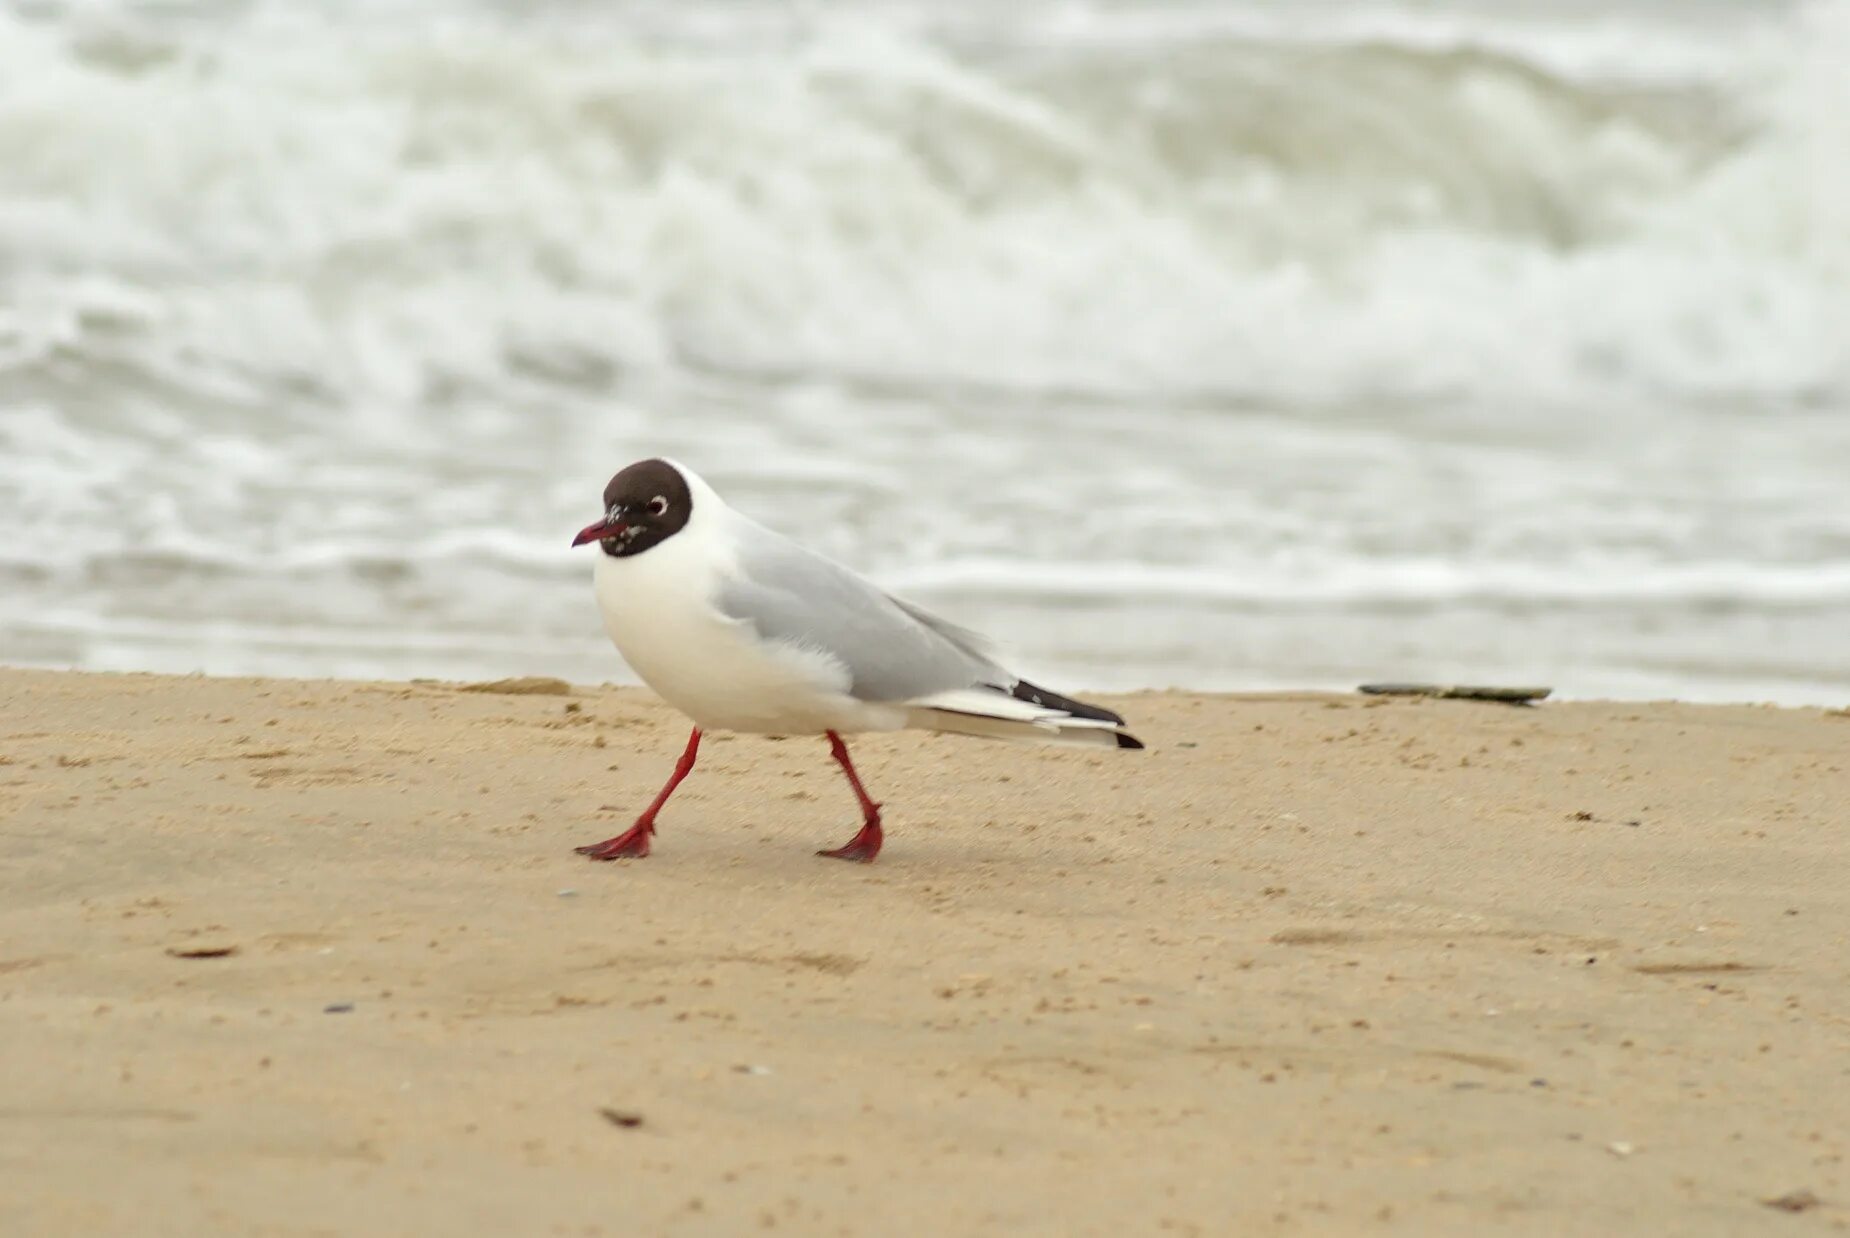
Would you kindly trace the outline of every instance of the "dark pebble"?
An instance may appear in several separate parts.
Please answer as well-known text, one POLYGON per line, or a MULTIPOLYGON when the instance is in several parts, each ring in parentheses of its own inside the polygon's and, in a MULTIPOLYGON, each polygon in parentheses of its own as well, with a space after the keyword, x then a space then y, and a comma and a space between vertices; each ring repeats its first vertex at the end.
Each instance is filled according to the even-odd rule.
POLYGON ((1789 1213, 1801 1213, 1817 1207, 1823 1202, 1810 1190, 1797 1190, 1775 1197, 1767 1198, 1760 1201, 1764 1206, 1789 1213))

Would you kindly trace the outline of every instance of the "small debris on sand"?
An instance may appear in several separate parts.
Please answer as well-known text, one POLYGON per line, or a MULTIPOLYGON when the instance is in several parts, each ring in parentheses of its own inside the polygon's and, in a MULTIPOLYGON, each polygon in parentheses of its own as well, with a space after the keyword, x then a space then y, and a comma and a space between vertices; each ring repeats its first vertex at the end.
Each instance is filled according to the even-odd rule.
POLYGON ((519 677, 460 685, 457 690, 468 693, 511 695, 571 695, 571 685, 564 680, 550 677, 519 677))
POLYGON ((1517 705, 1526 705, 1547 698, 1553 690, 1548 687, 1510 687, 1400 683, 1362 684, 1357 690, 1363 694, 1381 696, 1412 696, 1448 699, 1482 700, 1517 705))
POLYGON ((1792 1213, 1801 1213, 1820 1206, 1822 1201, 1810 1190, 1795 1190, 1776 1197, 1765 1198, 1760 1201, 1764 1206, 1777 1210, 1792 1213))

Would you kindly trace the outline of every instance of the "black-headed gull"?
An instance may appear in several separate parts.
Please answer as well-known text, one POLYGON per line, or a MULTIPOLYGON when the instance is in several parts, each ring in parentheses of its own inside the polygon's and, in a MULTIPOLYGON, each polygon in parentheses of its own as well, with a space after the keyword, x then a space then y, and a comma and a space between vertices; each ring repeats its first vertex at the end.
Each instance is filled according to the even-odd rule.
POLYGON ((864 825, 848 844, 818 855, 871 863, 883 844, 880 812, 854 771, 841 733, 918 728, 976 736, 1133 749, 1143 748, 1118 714, 1035 687, 995 662, 983 638, 884 592, 854 572, 748 519, 728 505, 695 472, 666 459, 649 459, 623 468, 604 489, 604 515, 575 535, 573 547, 596 541, 595 593, 606 629, 620 653, 645 683, 696 724, 668 782, 627 832, 576 850, 595 860, 646 857, 658 812, 693 767, 703 731, 716 729, 781 735, 824 734, 859 801, 864 825))

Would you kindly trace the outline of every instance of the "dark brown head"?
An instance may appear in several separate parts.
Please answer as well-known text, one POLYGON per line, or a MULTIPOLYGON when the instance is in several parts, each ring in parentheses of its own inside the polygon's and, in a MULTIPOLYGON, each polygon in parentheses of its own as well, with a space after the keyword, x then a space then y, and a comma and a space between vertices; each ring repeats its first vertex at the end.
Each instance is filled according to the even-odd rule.
POLYGON ((692 494, 684 476, 672 463, 659 459, 650 459, 627 466, 613 477, 604 490, 604 518, 580 531, 572 543, 574 547, 596 540, 606 555, 624 557, 643 553, 683 529, 692 515, 692 494))

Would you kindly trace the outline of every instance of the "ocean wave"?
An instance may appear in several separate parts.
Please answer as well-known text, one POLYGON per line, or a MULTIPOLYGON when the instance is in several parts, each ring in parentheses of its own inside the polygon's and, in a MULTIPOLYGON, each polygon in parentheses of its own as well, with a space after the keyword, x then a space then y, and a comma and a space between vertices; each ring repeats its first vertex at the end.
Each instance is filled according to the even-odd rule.
POLYGON ((659 41, 579 8, 566 26, 396 6, 319 9, 251 4, 209 24, 0 14, 0 374, 48 384, 72 364, 244 405, 278 398, 371 409, 437 404, 458 391, 603 390, 632 377, 698 370, 1147 396, 1171 391, 1293 403, 1354 398, 1571 400, 1658 397, 1807 401, 1850 388, 1850 364, 1833 327, 1850 307, 1850 178, 1841 63, 1850 50, 1850 3, 1816 7, 1796 31, 1762 22, 1730 71, 1624 81, 1568 74, 1519 41, 1337 20, 1318 40, 1220 28, 1200 5, 1164 10, 1174 31, 1127 42, 1077 37, 1038 55, 1000 35, 978 51, 897 16, 813 19, 783 41, 659 41), (1785 71, 1760 63, 1779 35, 1785 71))
POLYGON ((744 508, 908 591, 1043 637, 1058 662, 1120 685, 1301 672, 1322 682, 1369 621, 1423 644, 1426 667, 1520 668, 1536 642, 1609 639, 1597 683, 1659 682, 1673 661, 1712 686, 1778 644, 1784 684, 1808 662, 1839 684, 1850 553, 1850 348, 1850 0, 1801 7, 1592 0, 1535 2, 1074 3, 481 0, 206 0, 143 5, 0 2, 0 660, 328 673, 566 672, 601 649, 570 538, 610 470, 647 453, 682 455, 744 508), (1228 614, 1273 643, 1227 662, 1228 614), (1096 617, 1138 617, 1106 642, 1096 617))
MULTIPOLYGON (((1397 559, 1313 558, 1300 556, 1272 562, 1166 565, 1135 561, 960 558, 871 573, 881 585, 903 596, 1018 604, 1144 607, 1198 606, 1259 610, 1347 608, 1353 611, 1498 606, 1530 612, 1559 607, 1659 606, 1700 610, 1839 609, 1850 615, 1850 562, 1651 562, 1594 555, 1547 564, 1530 561, 1486 562, 1424 556, 1397 559)), ((275 602, 277 610, 342 609, 342 584, 420 596, 439 608, 473 606, 479 613, 546 608, 546 599, 575 596, 587 577, 586 557, 496 531, 478 531, 416 542, 347 546, 319 545, 288 553, 243 554, 201 541, 186 550, 155 546, 57 561, 0 554, 0 578, 24 587, 60 586, 69 594, 92 590, 174 594, 205 584, 275 602), (487 579, 527 595, 489 602, 472 594, 487 579)))

